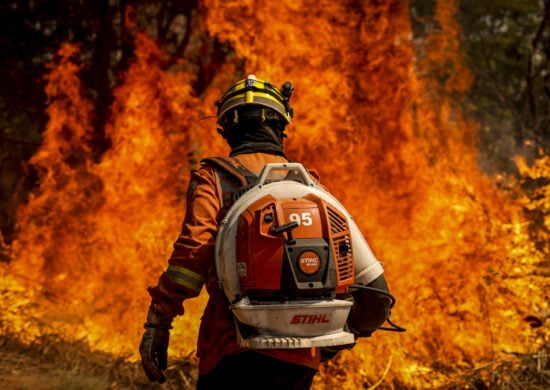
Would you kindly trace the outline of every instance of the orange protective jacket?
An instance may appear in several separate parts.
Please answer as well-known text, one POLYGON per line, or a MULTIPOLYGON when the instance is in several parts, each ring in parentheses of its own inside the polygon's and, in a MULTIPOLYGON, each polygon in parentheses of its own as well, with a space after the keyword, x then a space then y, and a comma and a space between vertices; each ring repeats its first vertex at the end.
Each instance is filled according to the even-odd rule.
MULTIPOLYGON (((198 168, 192 170, 187 196, 187 208, 181 233, 177 239, 166 270, 159 279, 158 285, 149 289, 152 300, 153 311, 172 317, 183 314, 183 300, 198 296, 204 284, 210 296, 200 324, 197 348, 197 354, 199 358, 199 375, 205 374, 214 369, 222 357, 236 354, 245 350, 238 346, 235 325, 223 290, 219 287, 215 271, 214 257, 215 243, 219 223, 227 211, 223 204, 224 197, 218 180, 232 180, 226 173, 206 163, 202 163, 198 168)), ((265 349, 258 352, 289 362, 318 369, 320 362, 320 353, 319 348, 276 350, 265 349)), ((265 164, 288 162, 283 156, 265 153, 249 153, 233 157, 255 174, 259 174, 265 164)))

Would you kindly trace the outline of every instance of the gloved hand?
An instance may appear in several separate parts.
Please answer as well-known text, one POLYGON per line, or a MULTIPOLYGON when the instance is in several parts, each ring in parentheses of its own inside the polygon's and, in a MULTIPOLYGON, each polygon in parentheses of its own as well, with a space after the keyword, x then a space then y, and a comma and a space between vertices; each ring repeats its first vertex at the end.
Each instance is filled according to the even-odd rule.
POLYGON ((350 331, 358 337, 370 337, 372 333, 378 329, 387 319, 391 314, 392 301, 387 293, 389 293, 389 289, 383 275, 380 276, 363 288, 359 288, 351 293, 354 299, 354 303, 351 309, 347 324, 350 331))
POLYGON ((169 332, 173 318, 165 316, 160 313, 155 313, 150 307, 147 318, 147 321, 144 326, 146 330, 142 338, 139 349, 142 361, 142 365, 146 375, 151 382, 165 383, 165 378, 163 372, 167 367, 167 351, 169 343, 169 332))

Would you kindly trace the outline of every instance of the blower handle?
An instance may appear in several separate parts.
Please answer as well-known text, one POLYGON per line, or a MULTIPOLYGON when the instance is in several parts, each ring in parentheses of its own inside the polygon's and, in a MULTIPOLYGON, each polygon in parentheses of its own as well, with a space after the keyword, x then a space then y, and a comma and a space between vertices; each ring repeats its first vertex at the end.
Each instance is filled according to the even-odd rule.
POLYGON ((309 174, 303 165, 299 163, 267 163, 261 172, 257 181, 256 185, 260 187, 264 185, 271 171, 296 171, 299 175, 302 183, 308 186, 314 186, 315 184, 311 178, 309 174))
POLYGON ((273 226, 270 228, 270 232, 276 235, 278 235, 284 232, 288 233, 287 234, 287 238, 286 243, 289 245, 294 245, 296 242, 292 235, 292 230, 298 227, 299 223, 297 221, 293 221, 277 227, 273 226))

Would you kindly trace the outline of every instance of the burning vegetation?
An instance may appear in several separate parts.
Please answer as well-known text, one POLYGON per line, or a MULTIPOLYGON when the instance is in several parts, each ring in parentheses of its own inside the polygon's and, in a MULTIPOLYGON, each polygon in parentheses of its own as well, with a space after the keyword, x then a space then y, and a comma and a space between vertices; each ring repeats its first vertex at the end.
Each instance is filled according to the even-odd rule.
MULTIPOLYGON (((201 157, 228 153, 216 132, 214 102, 235 78, 251 73, 276 82, 292 81, 295 87, 293 103, 296 114, 285 149, 289 156, 320 172, 322 182, 346 205, 384 266, 390 288, 398 300, 391 318, 408 329, 406 333, 377 332, 323 367, 315 388, 480 388, 510 384, 548 384, 548 297, 550 210, 550 160, 545 155, 531 165, 517 161, 523 179, 504 188, 479 171, 476 159, 476 123, 465 116, 456 97, 470 88, 471 76, 460 58, 458 25, 453 18, 455 2, 439 1, 435 12, 443 28, 430 38, 420 54, 413 44, 408 9, 399 1, 345 2, 303 0, 262 4, 262 12, 256 12, 255 2, 205 2, 200 26, 234 49, 235 58, 216 69, 209 87, 198 97, 191 87, 197 76, 185 63, 171 61, 146 34, 136 33, 136 56, 115 92, 105 133, 111 145, 99 158, 92 150, 94 107, 81 86, 79 47, 68 44, 60 48, 47 76, 48 116, 41 147, 29 162, 39 171, 39 184, 17 215, 17 235, 7 250, 11 261, 0 264, 2 294, 0 318, 1 332, 23 345, 84 343, 89 349, 129 364, 138 361, 137 349, 149 299, 146 290, 163 270, 182 221, 189 170, 201 157)), ((175 363, 184 359, 186 369, 192 369, 200 315, 205 296, 185 303, 186 314, 176 320, 169 353, 175 363)))

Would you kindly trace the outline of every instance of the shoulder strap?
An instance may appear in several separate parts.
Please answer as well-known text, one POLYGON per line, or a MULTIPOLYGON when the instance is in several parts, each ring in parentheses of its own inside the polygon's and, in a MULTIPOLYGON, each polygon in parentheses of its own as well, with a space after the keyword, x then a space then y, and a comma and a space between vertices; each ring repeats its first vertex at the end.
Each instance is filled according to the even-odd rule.
MULTIPOLYGON (((226 196, 230 193, 232 193, 232 201, 234 201, 251 188, 257 180, 258 176, 247 168, 237 160, 231 157, 221 156, 214 157, 207 157, 200 161, 208 163, 222 170, 241 183, 241 188, 236 188, 229 183, 224 182, 220 183, 222 188, 222 193, 226 196)), ((290 170, 283 180, 289 180, 300 181, 301 175, 296 171, 290 170)), ((319 177, 309 170, 308 171, 316 180, 319 177)))
POLYGON ((257 177, 256 175, 238 161, 230 157, 220 156, 216 157, 209 157, 202 160, 203 161, 210 163, 226 171, 231 174, 235 177, 241 182, 242 186, 246 186, 254 182, 257 177))
POLYGON ((216 174, 221 194, 222 215, 225 215, 234 202, 244 193, 252 187, 257 178, 257 176, 238 161, 230 157, 224 157, 220 156, 216 157, 210 157, 200 160, 217 168, 216 174))

